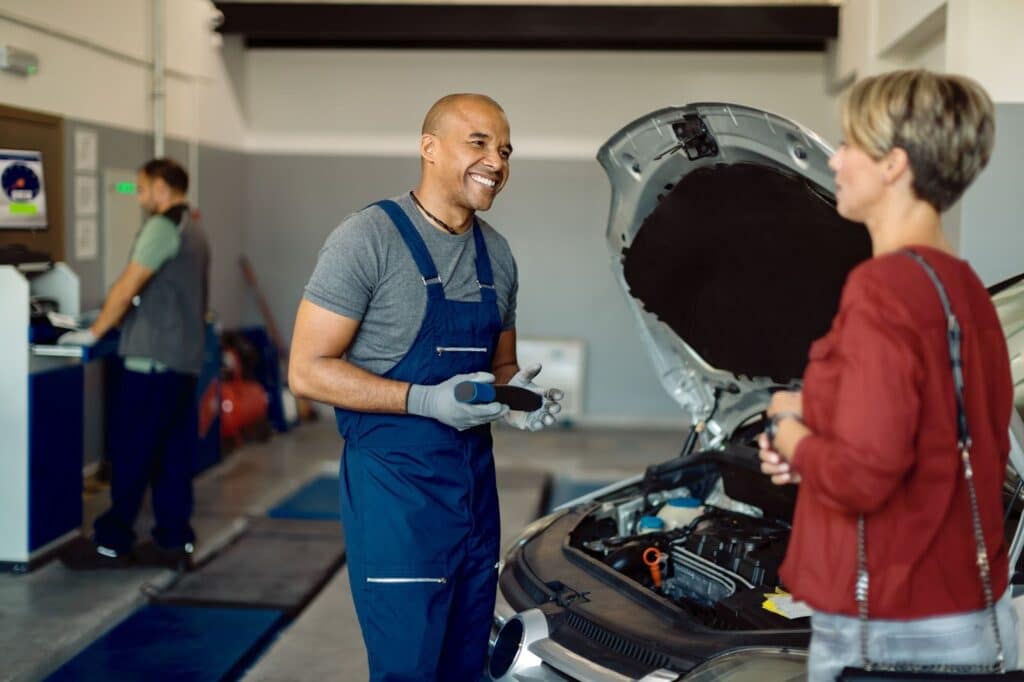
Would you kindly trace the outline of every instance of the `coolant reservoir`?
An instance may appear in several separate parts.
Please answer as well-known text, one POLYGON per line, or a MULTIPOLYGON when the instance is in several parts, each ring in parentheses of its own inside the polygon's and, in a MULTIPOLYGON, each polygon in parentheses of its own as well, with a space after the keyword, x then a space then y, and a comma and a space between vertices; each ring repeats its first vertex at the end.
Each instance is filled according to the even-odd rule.
POLYGON ((665 521, 657 516, 644 516, 640 518, 638 525, 638 534, 642 535, 642 534, 662 532, 667 530, 665 521))
POLYGON ((670 531, 687 525, 704 513, 704 508, 698 498, 688 497, 677 497, 668 500, 658 513, 658 517, 664 521, 666 531, 670 531))

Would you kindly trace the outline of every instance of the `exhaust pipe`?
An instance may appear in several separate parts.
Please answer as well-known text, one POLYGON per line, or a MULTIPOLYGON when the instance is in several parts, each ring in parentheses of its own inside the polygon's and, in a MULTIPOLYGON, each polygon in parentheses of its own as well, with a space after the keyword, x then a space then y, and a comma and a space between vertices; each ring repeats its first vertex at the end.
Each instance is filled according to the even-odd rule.
POLYGON ((541 659, 529 650, 529 646, 535 642, 548 638, 549 632, 546 616, 538 609, 530 609, 516 614, 507 620, 498 632, 495 639, 488 667, 489 677, 496 682, 513 682, 524 679, 541 680, 547 678, 547 671, 543 670, 541 659))

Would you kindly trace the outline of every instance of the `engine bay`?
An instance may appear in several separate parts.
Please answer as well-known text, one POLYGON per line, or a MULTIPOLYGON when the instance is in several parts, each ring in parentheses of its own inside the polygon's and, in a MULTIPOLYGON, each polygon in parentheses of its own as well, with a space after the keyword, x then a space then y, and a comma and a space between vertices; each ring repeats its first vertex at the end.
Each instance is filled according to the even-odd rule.
POLYGON ((649 470, 643 483, 593 505, 570 535, 570 545, 644 587, 669 600, 710 629, 731 630, 808 628, 808 618, 787 618, 764 607, 767 596, 785 589, 778 575, 790 534, 793 501, 764 486, 771 483, 757 472, 751 472, 750 452, 729 458, 712 455, 678 459, 661 468, 649 470), (751 504, 763 497, 763 506, 751 504))

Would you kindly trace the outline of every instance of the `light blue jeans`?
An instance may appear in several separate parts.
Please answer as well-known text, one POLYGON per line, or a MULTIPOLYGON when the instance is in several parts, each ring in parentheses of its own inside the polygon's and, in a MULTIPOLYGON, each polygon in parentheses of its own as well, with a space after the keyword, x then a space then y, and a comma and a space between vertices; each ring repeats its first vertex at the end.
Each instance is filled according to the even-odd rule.
MULTIPOLYGON (((868 630, 870 659, 878 663, 955 664, 988 664, 995 661, 996 651, 995 638, 988 613, 983 610, 968 613, 911 620, 870 620, 868 630)), ((812 633, 808 664, 808 682, 833 682, 845 666, 861 667, 862 663, 860 649, 860 626, 858 618, 815 611, 811 617, 812 633)), ((1008 591, 995 603, 1006 669, 1018 668, 1018 619, 1008 591)))

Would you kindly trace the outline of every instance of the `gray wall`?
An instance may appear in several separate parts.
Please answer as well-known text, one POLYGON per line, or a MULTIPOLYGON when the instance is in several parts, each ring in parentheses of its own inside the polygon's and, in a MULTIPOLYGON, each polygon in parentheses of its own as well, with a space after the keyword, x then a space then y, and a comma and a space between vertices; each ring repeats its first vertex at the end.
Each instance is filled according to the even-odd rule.
MULTIPOLYGON (((82 310, 98 308, 104 300, 103 267, 105 248, 103 233, 103 170, 107 168, 136 169, 152 157, 153 144, 151 135, 122 130, 68 119, 65 123, 65 259, 80 277, 82 310), (98 139, 98 167, 99 201, 97 221, 99 251, 95 259, 80 262, 75 258, 74 135, 76 128, 96 131, 98 139)), ((204 225, 210 237, 212 254, 211 273, 211 308, 216 311, 225 326, 236 326, 241 320, 243 284, 237 263, 237 257, 243 240, 245 205, 245 153, 204 146, 199 146, 198 198, 204 225)), ((188 168, 190 148, 183 140, 168 139, 165 146, 166 154, 188 168)))
POLYGON ((223 328, 238 327, 242 322, 244 302, 249 297, 238 263, 244 245, 246 224, 246 159, 244 153, 205 146, 199 146, 199 168, 198 203, 203 224, 209 238, 212 254, 210 280, 210 306, 217 314, 223 328))
MULTIPOLYGON (((590 420, 609 423, 681 422, 681 413, 658 384, 621 291, 612 276, 604 241, 609 195, 608 183, 596 161, 517 160, 510 183, 486 217, 511 241, 521 272, 518 332, 525 336, 575 337, 585 340, 587 356, 585 412, 590 420)), ((212 245, 211 304, 225 327, 263 322, 241 278, 236 260, 243 252, 251 259, 284 336, 289 339, 301 293, 324 239, 345 215, 377 199, 411 189, 419 176, 415 158, 253 155, 201 145, 199 149, 199 204, 212 245)), ((1018 191, 1018 172, 1024 156, 1024 104, 997 104, 997 144, 990 166, 960 203, 961 251, 989 285, 1024 270, 1023 194, 1018 191)), ((151 156, 152 136, 68 120, 66 127, 66 258, 81 277, 84 308, 98 307, 102 301, 102 200, 97 221, 101 233, 98 259, 80 264, 74 258, 73 136, 77 125, 99 133, 99 168, 136 168, 151 156)), ((167 153, 188 165, 189 147, 181 140, 168 140, 167 153)))
POLYGON ((1024 272, 1024 194, 1021 190, 1021 170, 1024 163, 1024 103, 1003 103, 996 105, 996 138, 995 147, 989 164, 961 201, 960 214, 960 251, 962 256, 969 261, 985 283, 990 285, 1024 272))
MULTIPOLYGON (((103 265, 106 246, 103 233, 104 216, 103 195, 103 171, 107 168, 136 169, 150 157, 153 146, 152 136, 67 119, 65 123, 65 260, 79 276, 82 310, 100 307, 105 295, 104 286, 103 265), (76 130, 89 130, 97 133, 97 161, 98 211, 96 215, 98 252, 94 259, 79 262, 75 256, 75 219, 77 211, 74 192, 75 172, 74 138, 76 130)), ((171 156, 178 154, 182 163, 187 163, 187 147, 168 141, 168 152, 171 156)))
MULTIPOLYGON (((596 161, 555 161, 521 160, 514 165, 512 180, 486 217, 511 241, 521 272, 518 332, 524 336, 580 338, 586 343, 587 371, 583 408, 588 422, 614 424, 681 423, 682 415, 658 383, 622 293, 612 276, 604 241, 609 195, 608 183, 596 161)), ((284 337, 290 338, 296 308, 323 241, 345 215, 373 201, 414 187, 419 173, 416 158, 251 155, 203 145, 199 147, 198 202, 212 246, 211 304, 224 327, 264 323, 236 265, 239 254, 249 256, 284 337)), ((103 168, 136 168, 152 155, 152 136, 69 120, 66 126, 67 259, 81 278, 83 308, 96 308, 103 302, 102 187, 98 221, 100 251, 96 260, 77 262, 74 257, 73 137, 77 126, 98 132, 100 181, 103 168)), ((167 140, 167 154, 189 165, 189 147, 181 140, 167 140)))
MULTIPOLYGON (((518 334, 526 336, 575 337, 586 342, 587 370, 584 408, 588 421, 610 423, 682 423, 681 413, 658 383, 623 295, 612 276, 604 240, 610 191, 597 161, 556 161, 522 160, 515 162, 511 181, 485 217, 510 240, 520 268, 518 334)), ((418 178, 418 160, 412 158, 336 157, 253 155, 248 158, 247 181, 246 251, 258 274, 283 332, 290 337, 295 311, 323 240, 345 215, 378 199, 414 188, 418 178)), ((258 323, 258 313, 250 301, 245 319, 258 323)))

